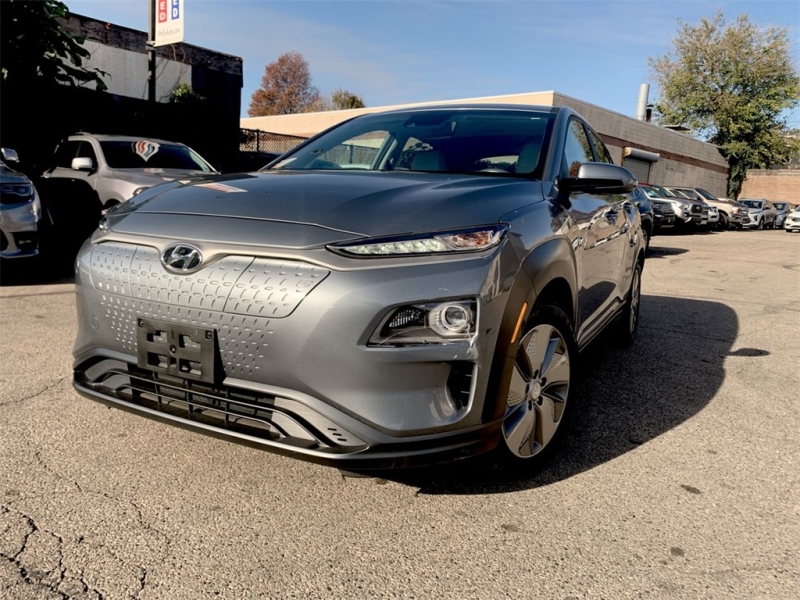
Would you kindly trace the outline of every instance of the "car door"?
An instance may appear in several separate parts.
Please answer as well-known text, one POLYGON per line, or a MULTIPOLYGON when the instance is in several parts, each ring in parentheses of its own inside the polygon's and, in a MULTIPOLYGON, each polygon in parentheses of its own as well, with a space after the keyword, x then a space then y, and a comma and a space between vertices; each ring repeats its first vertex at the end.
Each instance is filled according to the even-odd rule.
MULTIPOLYGON (((578 315, 579 321, 578 338, 603 320, 604 315, 608 314, 618 301, 621 276, 620 267, 622 256, 622 244, 627 225, 627 219, 620 201, 620 196, 603 194, 571 193, 569 211, 579 230, 577 241, 574 245, 578 260, 578 315)), ((562 177, 576 176, 580 164, 596 161, 592 145, 583 122, 573 116, 568 125, 562 159, 562 177)))

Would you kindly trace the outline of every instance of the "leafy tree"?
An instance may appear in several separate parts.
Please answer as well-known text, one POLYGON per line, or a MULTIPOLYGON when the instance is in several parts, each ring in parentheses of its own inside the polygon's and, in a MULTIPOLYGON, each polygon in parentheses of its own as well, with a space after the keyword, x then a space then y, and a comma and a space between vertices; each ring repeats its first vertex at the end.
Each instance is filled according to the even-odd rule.
POLYGON ((788 27, 762 27, 751 22, 745 13, 732 22, 727 22, 720 10, 713 18, 703 18, 696 26, 678 20, 679 29, 671 51, 659 58, 650 58, 648 62, 661 96, 655 104, 657 120, 662 123, 687 125, 699 137, 718 145, 729 164, 728 195, 737 198, 748 169, 766 167, 788 160, 800 147, 796 140, 789 136, 786 114, 800 103, 800 77, 792 61, 788 27))
POLYGON ((338 88, 331 95, 331 103, 334 110, 342 110, 349 109, 366 108, 362 97, 350 91, 338 88))
POLYGON ((56 0, 27 1, 19 0, 0 0, 0 65, 3 87, 22 89, 40 84, 49 85, 55 83, 74 85, 94 85, 96 89, 106 90, 102 77, 108 74, 98 69, 90 69, 83 66, 85 61, 90 58, 90 52, 83 47, 85 39, 71 34, 62 27, 58 20, 68 18, 69 13, 66 4, 56 0))
POLYGON ((255 91, 251 99, 248 113, 250 117, 287 114, 306 112, 319 98, 319 92, 313 84, 309 69, 308 63, 300 53, 293 51, 282 55, 275 61, 266 66, 260 88, 255 91))
POLYGON ((170 103, 188 107, 201 107, 206 101, 206 97, 198 93, 189 85, 185 83, 179 83, 170 94, 170 103))

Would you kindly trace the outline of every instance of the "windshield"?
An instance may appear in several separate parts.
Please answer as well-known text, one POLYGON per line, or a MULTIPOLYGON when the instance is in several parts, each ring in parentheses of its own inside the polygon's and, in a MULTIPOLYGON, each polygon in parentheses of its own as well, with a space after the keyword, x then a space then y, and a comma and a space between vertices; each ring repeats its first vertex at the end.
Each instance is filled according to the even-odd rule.
POLYGON ((658 185, 651 184, 650 188, 651 187, 664 197, 672 198, 679 197, 670 190, 658 185))
POLYGON ((176 169, 206 172, 214 172, 213 168, 191 149, 183 145, 171 144, 165 144, 147 140, 137 141, 101 141, 100 143, 106 162, 111 169, 176 169))
POLYGON ((277 170, 356 170, 414 172, 435 172, 532 176, 540 178, 555 115, 549 112, 495 109, 430 109, 411 112, 366 115, 344 123, 288 154, 270 169, 277 170))
POLYGON ((717 200, 719 199, 709 192, 703 189, 699 188, 694 188, 697 193, 701 196, 707 200, 717 200))
POLYGON ((763 207, 763 201, 757 200, 741 200, 740 203, 748 207, 749 208, 754 208, 759 209, 763 207))
POLYGON ((787 203, 786 203, 780 202, 782 203, 773 203, 775 208, 779 211, 783 211, 786 209, 787 203))
POLYGON ((681 188, 673 188, 672 191, 676 192, 677 195, 693 200, 702 200, 702 197, 698 193, 691 189, 681 188))
POLYGON ((654 189, 649 187, 642 186, 641 188, 645 193, 648 197, 652 199, 663 198, 663 196, 654 189))

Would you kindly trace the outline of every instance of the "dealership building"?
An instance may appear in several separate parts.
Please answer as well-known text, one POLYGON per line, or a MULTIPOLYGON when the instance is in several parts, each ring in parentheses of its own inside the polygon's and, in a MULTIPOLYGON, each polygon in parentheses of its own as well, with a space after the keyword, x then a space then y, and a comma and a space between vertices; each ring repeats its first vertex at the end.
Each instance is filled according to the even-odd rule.
POLYGON ((430 106, 459 103, 480 104, 515 104, 549 106, 566 106, 574 109, 588 121, 607 145, 616 163, 629 168, 641 182, 675 186, 701 187, 720 197, 725 197, 728 165, 715 145, 693 139, 683 133, 649 123, 552 91, 548 91, 443 101, 336 111, 242 118, 240 127, 291 136, 308 137, 356 115, 417 106, 430 106))

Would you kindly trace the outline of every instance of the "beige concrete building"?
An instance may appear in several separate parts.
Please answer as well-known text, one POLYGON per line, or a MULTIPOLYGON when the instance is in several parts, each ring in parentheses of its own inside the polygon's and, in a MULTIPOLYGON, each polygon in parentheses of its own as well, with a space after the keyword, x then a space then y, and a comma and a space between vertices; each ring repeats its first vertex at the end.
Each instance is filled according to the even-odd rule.
POLYGON ((246 118, 241 119, 241 127, 288 135, 308 137, 356 115, 417 106, 431 106, 458 103, 487 104, 517 104, 571 107, 586 118, 607 145, 615 161, 631 169, 641 181, 663 185, 701 187, 720 197, 726 196, 727 163, 714 145, 696 140, 686 135, 629 117, 553 91, 547 91, 465 99, 325 112, 246 118))

